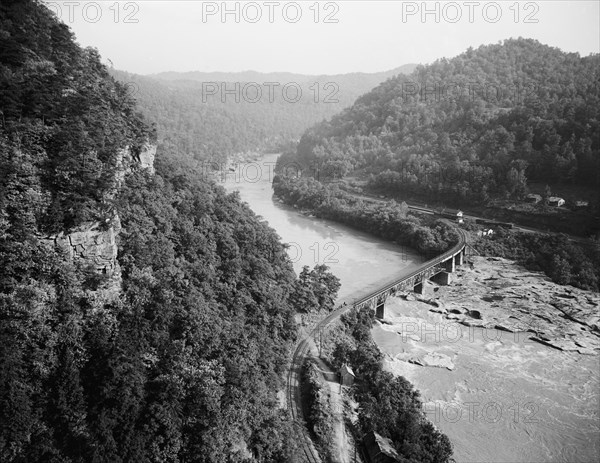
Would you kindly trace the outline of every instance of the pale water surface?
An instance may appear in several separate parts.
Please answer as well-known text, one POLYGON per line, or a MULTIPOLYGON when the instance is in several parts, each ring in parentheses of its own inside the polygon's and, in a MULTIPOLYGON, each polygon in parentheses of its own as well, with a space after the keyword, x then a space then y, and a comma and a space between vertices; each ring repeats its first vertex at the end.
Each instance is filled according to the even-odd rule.
MULTIPOLYGON (((395 299, 386 305, 386 315, 393 324, 375 326, 373 335, 380 348, 391 357, 387 367, 410 380, 420 390, 429 417, 453 442, 457 462, 528 462, 600 462, 599 385, 599 357, 562 352, 505 332, 462 329, 462 335, 458 340, 451 330, 436 332, 432 326, 443 321, 440 316, 423 309, 409 313, 402 308, 401 301, 395 299), (454 369, 419 366, 406 361, 412 355, 421 356, 427 353, 443 356, 454 364, 454 369), (399 334, 407 321, 430 326, 429 335, 409 336, 399 334)), ((336 223, 309 217, 275 200, 271 186, 273 165, 278 155, 268 155, 255 163, 236 168, 222 185, 229 191, 238 191, 254 212, 263 217, 285 242, 291 245, 288 252, 298 273, 304 264, 312 267, 317 263, 325 263, 341 280, 340 298, 351 300, 417 265, 421 259, 414 251, 381 240, 336 223)))
POLYGON ((252 164, 235 168, 222 184, 228 191, 238 191, 243 201, 247 203, 256 214, 262 216, 277 233, 283 242, 290 245, 288 252, 294 263, 295 270, 298 274, 304 265, 312 267, 317 264, 326 264, 341 281, 342 286, 339 292, 339 297, 351 300, 370 288, 376 289, 383 281, 392 280, 406 268, 416 265, 420 262, 420 256, 412 249, 390 243, 334 222, 309 217, 290 207, 280 203, 273 195, 271 184, 273 166, 278 155, 268 155, 252 164))

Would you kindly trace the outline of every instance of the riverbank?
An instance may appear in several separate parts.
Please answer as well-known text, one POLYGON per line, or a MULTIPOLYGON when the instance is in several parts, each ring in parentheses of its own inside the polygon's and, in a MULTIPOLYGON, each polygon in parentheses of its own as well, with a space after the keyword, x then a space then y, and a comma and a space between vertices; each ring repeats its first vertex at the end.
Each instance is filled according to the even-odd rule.
MULTIPOLYGON (((580 354, 576 351, 561 351, 531 340, 526 333, 512 333, 472 326, 478 322, 474 311, 478 302, 476 296, 469 307, 460 305, 460 299, 470 291, 470 285, 481 287, 483 297, 492 285, 503 286, 507 281, 514 285, 525 275, 533 275, 544 284, 532 289, 541 294, 571 290, 563 286, 546 286, 547 278, 519 267, 507 280, 505 270, 498 274, 483 274, 480 280, 469 281, 463 265, 454 284, 434 290, 435 286, 427 285, 432 294, 424 296, 440 306, 391 297, 386 303, 386 324, 377 324, 372 332, 382 351, 386 353, 385 368, 406 377, 422 393, 429 419, 453 440, 457 462, 503 462, 593 461, 598 453, 590 443, 598 440, 598 416, 592 413, 598 409, 598 356, 580 354), (406 341, 397 333, 411 316, 416 323, 447 324, 464 329, 466 342, 448 341, 436 344, 431 333, 427 335, 425 343, 416 343, 416 333, 406 333, 406 341), (488 408, 485 420, 469 420, 469 402, 475 402, 480 413, 485 405, 502 404, 503 418, 496 423, 488 423, 494 408, 488 408), (441 307, 447 300, 440 296, 443 292, 456 290, 455 306, 441 307), (457 410, 464 411, 457 421, 450 413, 457 410), (445 309, 446 313, 433 312, 429 309, 445 309), (403 352, 407 359, 396 357, 403 352)), ((284 241, 295 245, 290 254, 298 272, 305 264, 326 263, 341 280, 340 299, 351 303, 353 298, 406 271, 420 262, 416 253, 334 222, 309 218, 272 198, 270 180, 262 177, 259 182, 232 182, 225 186, 231 190, 239 190, 242 198, 275 229, 284 241)), ((507 329, 513 318, 494 320, 492 312, 480 310, 482 321, 504 325, 507 329)), ((299 320, 302 340, 310 332, 313 320, 299 320)), ((334 342, 336 321, 322 336, 325 344, 334 342)), ((484 302, 488 307, 511 299, 484 302)), ((521 308, 525 310, 531 302, 524 297, 521 308)), ((274 156, 263 160, 265 164, 276 161, 274 156)), ((313 352, 318 351, 312 339, 309 343, 313 352)), ((497 319, 504 309, 499 305, 497 319)), ((483 271, 480 264, 473 269, 483 271)), ((549 328, 543 334, 548 337, 549 328)))
POLYGON ((456 275, 454 284, 433 288, 437 307, 430 309, 443 315, 446 320, 456 322, 468 327, 494 328, 498 330, 511 333, 528 332, 530 339, 563 351, 572 351, 588 355, 597 355, 600 350, 600 294, 579 289, 571 286, 562 286, 554 283, 541 272, 531 272, 509 260, 500 258, 471 257, 472 265, 466 269, 459 269, 456 275))
POLYGON ((472 264, 460 267, 448 287, 428 284, 424 296, 409 295, 387 299, 385 319, 376 323, 372 332, 378 347, 386 354, 385 368, 394 374, 404 376, 420 390, 429 418, 452 440, 456 462, 595 462, 600 455, 600 392, 600 340, 599 319, 600 297, 595 293, 553 283, 541 273, 529 271, 505 259, 471 257, 472 264))

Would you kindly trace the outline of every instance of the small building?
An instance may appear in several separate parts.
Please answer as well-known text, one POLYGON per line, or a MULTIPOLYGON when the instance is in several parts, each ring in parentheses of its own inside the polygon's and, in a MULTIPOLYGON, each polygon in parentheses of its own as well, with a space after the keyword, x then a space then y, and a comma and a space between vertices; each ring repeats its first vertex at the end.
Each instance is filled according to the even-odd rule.
POLYGON ((477 236, 481 237, 492 236, 494 232, 494 230, 490 228, 491 229, 486 229, 480 230, 477 232, 477 236))
POLYGON ((346 386, 350 386, 354 383, 355 377, 355 373, 354 375, 352 368, 345 364, 343 365, 342 365, 339 372, 340 378, 340 384, 346 386))
POLYGON ((452 219, 456 220, 459 223, 463 223, 463 212, 459 210, 457 210, 444 208, 436 211, 435 212, 436 214, 441 216, 445 218, 452 219))
POLYGON ((536 204, 542 200, 542 196, 538 194, 528 194, 525 199, 526 202, 529 203, 536 204))
POLYGON ((559 207, 565 204, 565 200, 563 198, 557 197, 551 196, 553 197, 549 197, 547 201, 548 205, 556 207, 559 207))
POLYGON ((400 457, 392 445, 390 439, 385 438, 373 431, 372 431, 366 435, 364 439, 364 443, 370 463, 397 463, 400 461, 400 457))

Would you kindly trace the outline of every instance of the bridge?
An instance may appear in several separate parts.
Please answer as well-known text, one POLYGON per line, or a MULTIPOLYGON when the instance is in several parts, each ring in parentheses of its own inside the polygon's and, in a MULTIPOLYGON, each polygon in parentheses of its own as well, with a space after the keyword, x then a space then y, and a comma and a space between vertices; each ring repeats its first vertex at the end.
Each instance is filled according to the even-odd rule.
POLYGON ((309 463, 321 463, 321 460, 307 432, 300 394, 300 380, 301 368, 314 345, 314 341, 323 328, 338 318, 352 307, 359 308, 367 306, 375 308, 377 317, 383 318, 385 301, 390 296, 400 290, 414 290, 419 293, 422 289, 424 281, 430 278, 437 278, 443 284, 445 279, 447 285, 450 275, 455 269, 457 265, 462 265, 467 251, 467 234, 463 229, 455 228, 459 235, 459 242, 443 254, 425 262, 412 272, 354 301, 351 306, 349 300, 347 305, 342 304, 316 325, 310 335, 303 339, 297 346, 293 355, 287 378, 287 404, 289 408, 294 422, 299 428, 299 443, 303 452, 304 460, 309 463))
POLYGON ((457 244, 443 254, 421 264, 417 269, 393 282, 372 292, 353 302, 353 307, 359 309, 366 307, 374 308, 376 313, 376 317, 380 319, 384 317, 384 308, 386 299, 392 295, 399 291, 413 291, 418 293, 422 293, 424 281, 428 279, 434 279, 439 283, 445 285, 449 283, 451 274, 455 271, 456 267, 463 264, 467 248, 466 233, 461 229, 457 228, 460 238, 457 244))

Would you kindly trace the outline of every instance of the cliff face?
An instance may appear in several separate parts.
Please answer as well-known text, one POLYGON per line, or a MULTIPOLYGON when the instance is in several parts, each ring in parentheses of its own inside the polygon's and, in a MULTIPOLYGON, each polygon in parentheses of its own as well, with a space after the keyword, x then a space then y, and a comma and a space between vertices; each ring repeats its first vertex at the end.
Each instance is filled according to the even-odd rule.
MULTIPOLYGON (((96 296, 103 301, 112 300, 118 297, 121 289, 121 270, 117 259, 118 253, 117 237, 121 229, 119 214, 115 211, 112 216, 104 223, 97 221, 84 223, 74 229, 61 232, 55 235, 46 236, 42 238, 46 243, 57 248, 68 256, 70 260, 86 271, 96 273, 100 282, 92 292, 96 296)), ((145 142, 137 154, 128 146, 119 151, 117 155, 118 168, 115 175, 114 183, 115 187, 105 194, 104 202, 114 199, 126 175, 137 169, 145 169, 154 174, 154 162, 157 146, 149 142, 145 142)))
POLYGON ((155 174, 154 163, 157 149, 157 145, 146 141, 140 148, 139 150, 133 150, 129 145, 119 151, 117 155, 117 161, 118 171, 116 177, 116 189, 119 188, 126 174, 131 172, 135 168, 147 169, 151 174, 155 174))

